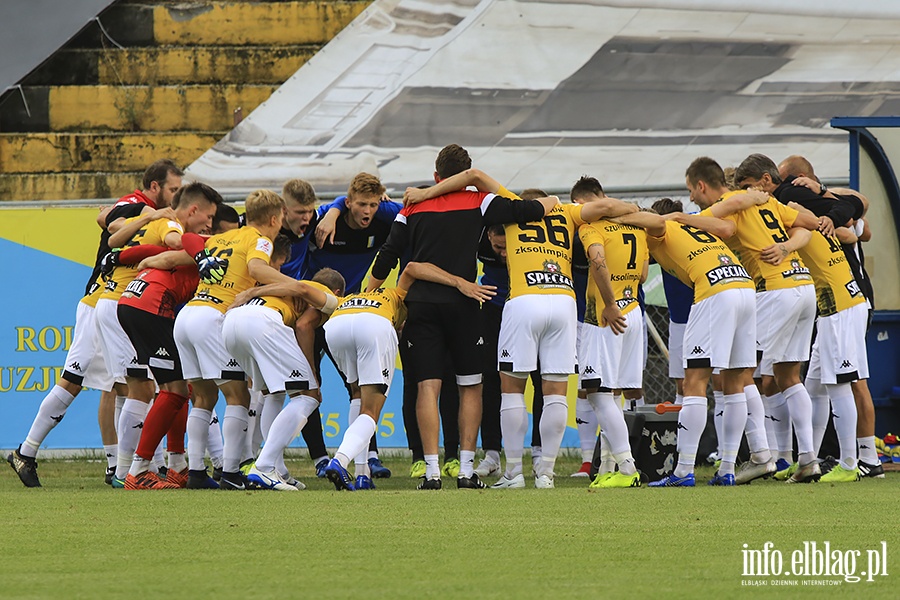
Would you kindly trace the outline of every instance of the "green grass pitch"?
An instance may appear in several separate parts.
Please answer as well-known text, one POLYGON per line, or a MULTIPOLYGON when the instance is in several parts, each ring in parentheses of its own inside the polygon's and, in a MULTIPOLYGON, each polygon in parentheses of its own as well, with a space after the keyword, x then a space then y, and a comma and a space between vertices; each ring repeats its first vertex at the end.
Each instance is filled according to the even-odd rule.
POLYGON ((415 491, 405 458, 389 458, 384 462, 395 472, 391 480, 378 480, 376 492, 337 493, 328 481, 316 479, 309 461, 291 461, 288 467, 310 487, 298 493, 194 491, 125 492, 102 484, 103 463, 85 461, 41 460, 42 489, 24 489, 8 465, 0 470, 0 540, 4 558, 0 574, 0 598, 423 598, 574 598, 804 596, 896 597, 900 532, 896 515, 900 474, 853 484, 788 485, 769 480, 734 489, 706 487, 710 469, 700 469, 696 489, 629 489, 589 492, 586 480, 567 477, 579 467, 576 457, 558 461, 557 489, 458 491, 452 483, 440 492, 415 491), (784 577, 743 578, 743 545, 760 550, 768 540, 782 553, 789 569, 791 552, 812 541, 843 551, 862 550, 856 572, 866 570, 866 551, 887 542, 887 576, 834 586, 805 586, 801 580, 842 578, 802 577, 791 587, 777 585, 784 577), (763 587, 748 587, 747 580, 767 581, 763 587))

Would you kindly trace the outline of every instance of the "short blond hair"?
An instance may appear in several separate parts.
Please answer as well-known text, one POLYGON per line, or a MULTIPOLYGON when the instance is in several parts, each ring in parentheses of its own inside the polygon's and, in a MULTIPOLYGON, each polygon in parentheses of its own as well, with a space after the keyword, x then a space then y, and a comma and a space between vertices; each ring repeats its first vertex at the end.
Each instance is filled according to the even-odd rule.
POLYGON ((723 173, 725 184, 728 189, 733 191, 737 189, 734 178, 735 173, 736 169, 730 166, 723 169, 723 173))
POLYGON ((353 199, 359 196, 369 197, 374 196, 380 197, 385 193, 386 189, 380 181, 378 177, 369 173, 361 172, 354 177, 348 189, 347 195, 348 199, 353 199))
POLYGON ((256 224, 267 223, 271 217, 283 213, 285 207, 283 199, 277 194, 269 190, 262 189, 250 193, 247 198, 245 204, 245 210, 248 224, 256 224))
POLYGON ((290 201, 301 205, 310 206, 315 204, 317 200, 316 194, 312 185, 307 181, 300 179, 292 179, 285 183, 283 189, 283 195, 286 202, 290 201))

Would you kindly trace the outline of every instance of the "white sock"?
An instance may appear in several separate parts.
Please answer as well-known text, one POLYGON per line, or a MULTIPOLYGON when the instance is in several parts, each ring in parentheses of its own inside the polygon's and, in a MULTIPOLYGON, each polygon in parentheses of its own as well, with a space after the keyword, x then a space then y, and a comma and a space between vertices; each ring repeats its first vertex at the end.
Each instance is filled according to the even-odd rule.
POLYGON ((632 408, 634 409, 645 406, 645 402, 643 396, 641 396, 632 400, 631 403, 632 408))
POLYGON ((675 401, 674 404, 680 407, 683 403, 683 399, 685 397, 681 394, 676 393, 675 397, 675 401))
POLYGON ((724 432, 722 428, 723 427, 724 407, 724 392, 719 390, 714 390, 713 394, 714 398, 713 417, 714 425, 717 438, 717 454, 722 459, 724 450, 723 447, 724 432))
POLYGON ((259 418, 262 407, 263 397, 261 392, 251 392, 250 397, 250 405, 248 415, 249 418, 247 435, 245 437, 245 444, 243 452, 242 460, 249 460, 255 458, 259 445, 254 445, 254 442, 261 442, 261 436, 259 422, 259 418))
POLYGON ((536 475, 541 459, 542 453, 541 446, 532 446, 532 459, 533 471, 536 475))
POLYGON ((124 396, 117 395, 115 400, 114 417, 114 422, 117 428, 121 414, 121 411, 127 398, 124 396))
MULTIPOLYGON (((812 405, 810 397, 802 383, 797 383, 783 392, 788 407, 798 446, 798 454, 810 454, 815 459, 815 449, 813 445, 812 426, 812 405)), ((808 460, 800 464, 808 464, 808 460)))
POLYGON ((19 451, 24 456, 35 457, 40 446, 48 434, 62 419, 75 397, 60 385, 55 385, 42 401, 26 438, 19 451))
POLYGON ((813 446, 814 452, 818 455, 827 428, 827 424, 831 411, 828 395, 825 385, 821 383, 821 380, 807 377, 804 383, 811 400, 811 417, 813 440, 813 446))
POLYGON ((755 383, 744 387, 748 414, 745 428, 745 432, 751 453, 751 459, 758 464, 767 463, 771 458, 766 430, 765 408, 760 394, 755 383))
POLYGON ((241 459, 243 455, 246 436, 249 426, 248 408, 240 405, 228 405, 225 410, 222 429, 223 443, 223 472, 232 473, 239 471, 241 459))
POLYGON ((859 453, 859 460, 870 465, 878 465, 880 461, 877 455, 877 450, 875 446, 875 436, 869 436, 867 437, 858 437, 857 441, 859 453))
POLYGON ((146 459, 141 458, 134 454, 133 460, 131 464, 129 469, 128 474, 135 477, 149 470, 151 465, 151 461, 146 459))
POLYGON ((545 395, 543 411, 540 422, 540 428, 542 447, 541 460, 537 470, 538 476, 546 475, 550 477, 554 476, 555 463, 566 427, 568 416, 568 409, 566 397, 562 395, 545 395))
POLYGON ((778 457, 791 463, 793 447, 791 432, 791 418, 785 396, 780 392, 772 396, 764 396, 764 402, 766 417, 767 434, 770 449, 775 449, 778 457))
POLYGON ((601 430, 599 437, 600 447, 600 467, 598 471, 601 475, 615 471, 617 464, 615 458, 610 450, 610 443, 605 431, 601 430))
MULTIPOLYGON (((612 392, 598 392, 587 395, 589 402, 596 414, 608 446, 605 450, 614 456, 627 454, 631 458, 630 446, 627 427, 623 413, 613 396, 612 392)), ((622 466, 616 458, 616 462, 622 471, 622 466)))
POLYGON ((678 462, 674 471, 674 476, 681 478, 693 473, 699 441, 707 423, 707 397, 693 396, 684 396, 682 407, 679 412, 677 438, 677 448, 679 455, 678 462))
POLYGON ((370 469, 369 468, 367 458, 367 454, 365 451, 356 456, 355 463, 354 477, 364 476, 371 477, 370 469))
POLYGON ((460 466, 459 477, 471 478, 474 473, 474 467, 475 451, 460 450, 460 466))
POLYGON ((218 416, 215 411, 211 411, 211 418, 208 426, 208 430, 207 450, 212 464, 214 468, 223 468, 223 459, 224 443, 223 436, 218 416))
POLYGON ((282 453, 276 457, 275 462, 275 469, 283 478, 287 479, 289 472, 286 466, 284 459, 284 454, 282 453))
POLYGON ((263 407, 260 416, 260 426, 263 438, 266 439, 272 424, 284 406, 285 395, 283 392, 276 394, 270 394, 263 396, 263 407))
POLYGON ((495 464, 499 466, 500 464, 500 455, 499 451, 495 450, 487 450, 486 453, 485 460, 491 463, 495 464))
POLYGON ((590 403, 587 399, 578 398, 576 401, 576 421, 582 455, 582 462, 591 462, 593 457, 593 452, 597 442, 597 431, 598 423, 596 414, 590 403))
POLYGON ((723 437, 720 443, 722 462, 719 469, 719 475, 733 475, 736 459, 747 418, 747 408, 746 397, 744 393, 725 395, 723 399, 723 412, 722 425, 723 437))
POLYGON ((424 455, 424 459, 426 463, 426 473, 425 477, 428 479, 436 478, 440 478, 440 473, 439 460, 438 455, 434 454, 435 455, 424 455))
POLYGON ((840 445, 841 463, 845 469, 853 470, 857 467, 856 445, 857 411, 850 383, 832 385, 826 385, 834 417, 833 421, 840 445))
POLYGON ((630 447, 629 449, 621 453, 612 454, 614 462, 619 465, 619 471, 624 475, 634 475, 637 471, 634 459, 631 452, 630 447))
POLYGON ((522 473, 522 459, 524 452, 524 441, 528 426, 528 417, 523 394, 503 393, 501 397, 500 420, 506 458, 506 465, 505 476, 510 479, 522 473))
POLYGON ((117 444, 112 444, 108 445, 104 445, 104 450, 108 464, 108 468, 115 468, 117 460, 117 444))
POLYGON ((204 456, 208 442, 209 431, 212 411, 193 407, 189 414, 186 431, 188 440, 187 448, 189 469, 194 471, 205 470, 204 456))
POLYGON ((300 432, 307 422, 309 415, 318 407, 318 402, 311 397, 302 395, 291 399, 274 420, 269 430, 265 445, 256 462, 258 470, 265 472, 274 470, 276 458, 283 455, 284 450, 300 432))
POLYGON ((353 423, 360 413, 361 409, 361 399, 355 398, 350 400, 350 404, 348 418, 348 425, 353 423))
POLYGON ((365 414, 360 414, 353 422, 346 431, 335 456, 344 468, 348 468, 350 463, 353 458, 365 452, 371 438, 377 429, 377 425, 372 417, 365 414))
MULTIPOLYGON (((367 474, 368 469, 363 467, 367 467, 368 445, 357 455, 353 459, 355 466, 355 475, 367 474)), ((352 425, 360 414, 361 408, 361 399, 357 398, 350 399, 350 403, 348 417, 348 425, 352 425)))
POLYGON ((144 419, 149 411, 149 404, 130 398, 125 401, 121 412, 117 428, 118 450, 116 477, 124 480, 130 468, 137 445, 139 441, 144 419))
POLYGON ((183 471, 187 468, 187 463, 186 458, 184 453, 168 453, 168 468, 175 471, 179 473, 183 471))
MULTIPOLYGON (((151 470, 158 473, 160 468, 166 467, 165 458, 164 440, 160 440, 160 442, 156 448, 151 463, 151 470)), ((149 404, 148 406, 148 413, 149 411, 149 404)), ((139 436, 138 437, 138 443, 139 441, 139 436)))

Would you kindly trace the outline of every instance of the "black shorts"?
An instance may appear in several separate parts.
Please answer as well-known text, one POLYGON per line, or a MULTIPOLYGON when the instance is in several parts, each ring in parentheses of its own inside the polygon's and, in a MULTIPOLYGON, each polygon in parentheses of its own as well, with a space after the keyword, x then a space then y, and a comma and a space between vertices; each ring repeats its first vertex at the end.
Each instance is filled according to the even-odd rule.
MULTIPOLYGON (((160 385, 184 379, 181 363, 173 335, 174 320, 149 313, 131 306, 119 305, 117 309, 117 316, 122 327, 136 351, 136 360, 132 364, 149 365, 156 383, 160 385)), ((127 375, 131 377, 150 378, 144 367, 134 369, 128 368, 127 375)))
POLYGON ((461 385, 473 385, 481 382, 484 343, 481 332, 481 316, 478 301, 466 299, 465 301, 452 303, 407 302, 408 315, 404 331, 404 338, 412 372, 417 382, 433 379, 444 379, 448 354, 458 380, 461 385))

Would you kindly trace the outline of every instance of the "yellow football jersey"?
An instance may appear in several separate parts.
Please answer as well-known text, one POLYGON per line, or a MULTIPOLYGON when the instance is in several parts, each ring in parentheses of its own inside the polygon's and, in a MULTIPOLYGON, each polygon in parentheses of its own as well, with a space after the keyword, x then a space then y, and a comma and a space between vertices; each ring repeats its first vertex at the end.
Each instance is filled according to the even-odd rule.
POLYGON ((509 224, 505 226, 507 249, 507 259, 510 283, 509 299, 528 294, 565 294, 574 298, 574 285, 572 277, 572 263, 573 241, 578 227, 584 224, 581 215, 582 206, 573 204, 557 204, 550 213, 541 220, 525 224, 509 224))
POLYGON ((753 289, 754 285, 751 277, 724 242, 715 236, 699 229, 672 221, 666 221, 666 231, 662 237, 646 236, 650 253, 663 269, 694 289, 694 304, 724 290, 742 288, 753 289))
POLYGON ((809 269, 815 283, 819 316, 828 316, 866 301, 853 274, 839 241, 835 236, 825 236, 815 230, 809 243, 798 252, 809 269))
MULTIPOLYGON (((307 307, 305 301, 298 297, 286 296, 260 296, 247 302, 248 305, 264 306, 278 312, 281 316, 283 322, 286 326, 293 327, 300 316, 307 307)), ((328 295, 334 296, 334 293, 325 286, 317 282, 303 280, 303 283, 319 289, 328 295)))
POLYGON ((195 296, 187 305, 213 306, 223 314, 234 300, 237 294, 254 286, 256 282, 249 274, 248 265, 250 260, 257 258, 269 264, 274 244, 269 238, 264 236, 255 228, 251 226, 244 227, 213 236, 206 241, 205 247, 212 255, 229 260, 225 275, 222 281, 212 285, 201 282, 195 296))
POLYGON ((743 248, 737 236, 736 235, 724 241, 729 248, 751 276, 758 291, 762 291, 765 289, 764 280, 758 266, 758 262, 752 253, 743 248))
POLYGON ((295 297, 265 296, 260 296, 247 301, 247 305, 258 306, 263 306, 279 313, 285 325, 292 328, 300 314, 298 305, 302 302, 295 297))
MULTIPOLYGON (((604 219, 591 224, 582 225, 578 230, 586 255, 592 245, 599 244, 603 246, 608 270, 617 305, 622 313, 626 314, 639 306, 638 299, 638 289, 643 271, 643 267, 649 256, 646 233, 642 228, 616 223, 604 219)), ((592 274, 588 278, 584 323, 604 327, 599 318, 606 305, 592 274)))
POLYGON ((373 291, 354 294, 343 298, 331 318, 337 318, 344 315, 364 313, 376 314, 390 321, 395 328, 399 327, 406 319, 406 308, 404 302, 407 291, 399 288, 380 288, 373 291))
MULTIPOLYGON (((758 259, 762 250, 774 244, 788 241, 789 237, 786 230, 791 227, 799 213, 771 197, 765 204, 753 206, 725 218, 737 224, 735 236, 743 249, 740 256, 753 265, 752 270, 759 273, 755 277, 757 291, 791 288, 813 284, 809 270, 796 252, 790 253, 778 267, 758 259)), ((725 193, 720 200, 724 200, 743 191, 725 193)), ((711 209, 707 208, 699 214, 711 217, 711 209)))
MULTIPOLYGON (((142 245, 155 245, 164 246, 164 240, 168 234, 173 232, 183 234, 183 227, 176 221, 165 219, 157 219, 149 223, 135 234, 125 247, 132 247, 142 245)), ((128 284, 135 278, 138 273, 137 265, 118 265, 113 271, 110 277, 106 282, 104 290, 100 299, 110 299, 118 301, 128 284)), ((137 216, 125 220, 126 224, 141 217, 137 216)))

